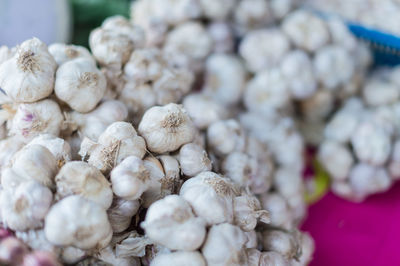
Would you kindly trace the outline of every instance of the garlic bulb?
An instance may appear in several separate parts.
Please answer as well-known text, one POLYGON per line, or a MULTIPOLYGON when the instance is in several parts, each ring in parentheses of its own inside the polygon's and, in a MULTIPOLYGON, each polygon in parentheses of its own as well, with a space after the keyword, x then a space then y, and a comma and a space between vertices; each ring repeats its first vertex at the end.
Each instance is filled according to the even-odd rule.
POLYGON ((350 171, 354 164, 354 159, 349 148, 342 144, 334 141, 324 141, 319 148, 318 154, 318 158, 330 175, 333 178, 337 180, 343 180, 347 178, 350 172, 350 171))
POLYGON ((245 153, 241 152, 233 152, 226 156, 226 157, 222 162, 221 171, 228 177, 233 180, 234 183, 242 187, 249 187, 253 183, 253 179, 257 178, 257 169, 258 165, 256 160, 245 153))
POLYGON ((75 195, 66 197, 52 206, 45 220, 45 227, 44 227, 46 238, 53 244, 61 246, 67 246, 71 245, 78 248, 85 249, 97 248, 101 249, 107 245, 111 239, 112 235, 112 231, 105 209, 101 206, 91 201, 85 199, 80 196, 75 195), (85 220, 81 218, 85 216, 85 220))
POLYGON ((128 115, 128 111, 126 106, 122 102, 115 100, 109 100, 103 102, 96 108, 92 111, 88 113, 84 114, 75 111, 67 114, 66 116, 67 120, 66 122, 72 131, 78 130, 81 135, 87 137, 95 142, 99 137, 106 129, 110 125, 115 122, 119 121, 123 121, 127 119, 128 115))
POLYGON ((0 64, 1 64, 9 59, 13 56, 15 52, 15 47, 14 49, 10 49, 10 48, 4 45, 0 46, 0 64))
POLYGON ((12 120, 10 130, 10 134, 19 136, 23 137, 26 142, 28 142, 38 135, 45 133, 51 134, 55 136, 59 136, 64 117, 58 104, 54 101, 49 99, 45 99, 34 103, 30 103, 20 104, 15 115, 12 120))
POLYGON ((132 218, 137 212, 139 210, 140 204, 139 200, 126 200, 119 198, 114 198, 113 202, 111 206, 107 211, 108 217, 109 220, 114 233, 119 233, 125 231, 129 227, 132 218))
POLYGON ((56 255, 57 255, 61 252, 60 248, 52 244, 47 240, 43 229, 31 229, 27 231, 19 231, 15 232, 16 237, 17 237, 30 247, 31 249, 39 251, 45 251, 50 252, 56 255))
POLYGON ((93 60, 84 58, 77 58, 61 65, 56 72, 55 91, 56 96, 74 110, 84 113, 93 110, 102 98, 106 90, 106 80, 103 74, 97 68, 93 60))
POLYGON ((246 76, 246 71, 242 63, 239 58, 232 54, 213 54, 208 57, 205 66, 205 83, 203 86, 203 92, 211 97, 218 102, 227 106, 237 104, 240 100, 245 86, 246 76))
POLYGON ((181 168, 179 163, 177 159, 172 156, 168 155, 162 155, 158 157, 158 158, 162 165, 163 170, 164 168, 165 178, 175 181, 178 181, 180 177, 180 172, 181 168))
POLYGON ((84 250, 76 248, 71 246, 66 246, 68 247, 63 248, 60 255, 60 259, 65 263, 70 264, 78 263, 80 261, 86 256, 86 252, 84 250))
POLYGON ((28 181, 19 185, 15 190, 6 189, 1 192, 1 214, 3 225, 17 231, 22 231, 35 228, 42 226, 42 222, 48 211, 52 203, 53 196, 51 191, 46 187, 34 181, 28 181))
POLYGON ((241 231, 239 227, 226 223, 221 223, 223 224, 213 225, 209 231, 206 240, 201 250, 206 261, 208 266, 221 265, 247 265, 247 258, 244 247, 247 240, 245 233, 241 231))
POLYGON ((68 142, 61 138, 56 137, 50 134, 41 134, 36 137, 26 145, 32 145, 36 144, 41 145, 48 149, 53 155, 57 161, 60 167, 67 162, 71 160, 71 148, 68 142))
POLYGON ((151 262, 151 266, 166 266, 170 265, 179 266, 206 266, 206 263, 203 256, 202 256, 200 252, 194 251, 179 251, 175 252, 162 254, 158 254, 151 262))
POLYGON ((225 109, 216 101, 210 96, 212 95, 207 95, 203 93, 196 93, 185 96, 182 103, 189 116, 193 122, 195 126, 199 129, 205 129, 213 123, 218 121, 227 117, 227 113, 225 109))
POLYGON ((187 201, 188 201, 196 215, 205 219, 208 225, 210 225, 233 221, 233 199, 234 189, 231 183, 226 179, 213 172, 203 172, 191 178, 184 182, 180 190, 179 195, 183 197, 187 201), (211 209, 210 206, 214 206, 211 209))
POLYGON ((207 132, 207 139, 209 147, 217 153, 217 154, 226 155, 234 151, 240 151, 244 149, 245 143, 245 134, 243 129, 237 121, 233 119, 223 120, 217 121, 209 126, 207 132))
POLYGON ((252 72, 259 72, 263 70, 268 69, 277 65, 283 57, 288 51, 290 47, 290 43, 287 37, 280 30, 276 29, 264 29, 260 30, 256 30, 251 32, 246 35, 240 44, 239 51, 245 62, 248 69, 252 72), (265 46, 265 43, 269 43, 268 47, 265 46))
POLYGON ((79 195, 86 199, 94 202, 107 209, 111 206, 113 195, 110 184, 98 169, 84 162, 76 161, 65 163, 64 165, 60 170, 55 178, 55 180, 57 191, 57 197, 62 198, 72 195, 79 195))
POLYGON ((200 146, 193 143, 189 143, 182 146, 179 151, 179 162, 181 169, 182 173, 188 176, 195 176, 200 173, 206 171, 210 171, 212 167, 211 161, 208 157, 207 152, 200 146))
POLYGON ((69 45, 61 43, 54 43, 50 45, 49 44, 48 50, 51 55, 52 55, 58 66, 60 66, 65 63, 74 59, 79 58, 84 58, 92 60, 95 64, 95 61, 93 57, 90 53, 85 47, 76 45, 69 45))
POLYGON ((280 253, 273 251, 266 252, 262 252, 256 249, 252 248, 253 249, 247 249, 246 251, 248 259, 248 262, 249 266, 287 266, 291 265, 288 260, 285 259, 280 253))
POLYGON ((175 179, 166 178, 166 176, 162 165, 158 159, 149 155, 143 161, 146 168, 150 174, 150 183, 148 189, 144 192, 142 196, 143 202, 143 207, 147 208, 154 202, 162 198, 166 195, 169 195, 175 187, 175 179))
POLYGON ((111 171, 110 178, 112 185, 112 189, 115 195, 122 198, 126 200, 134 200, 139 199, 143 192, 147 190, 150 184, 150 175, 149 171, 145 167, 143 161, 139 158, 135 156, 130 156, 125 159, 111 171))
POLYGON ((260 203, 256 197, 249 195, 245 194, 234 198, 233 202, 234 216, 234 224, 240 227, 244 231, 248 232, 254 230, 256 226, 258 221, 265 223, 269 223, 269 215, 267 211, 261 209, 260 203))
POLYGON ((18 102, 32 103, 47 97, 53 92, 54 75, 57 65, 54 59, 48 51, 46 44, 36 38, 33 38, 22 43, 17 49, 13 57, 9 59, 0 65, 0 86, 13 101, 18 102))
POLYGON ((286 199, 280 194, 275 192, 261 194, 260 201, 263 209, 268 211, 270 217, 270 221, 271 225, 276 226, 282 227, 288 229, 292 228, 293 215, 286 199))
POLYGON ((121 16, 115 16, 104 20, 102 26, 92 31, 89 37, 89 44, 93 55, 100 64, 107 65, 114 65, 121 66, 128 61, 130 55, 133 49, 142 47, 144 43, 144 34, 141 28, 134 26, 127 20, 121 16))
POLYGON ((283 20, 282 25, 282 29, 289 38, 296 46, 309 52, 314 52, 318 49, 327 44, 330 38, 328 29, 326 25, 323 20, 309 11, 300 9, 290 14, 283 20))
POLYGON ((23 148, 25 144, 22 138, 18 136, 14 136, 1 140, 0 141, 0 169, 6 166, 9 166, 14 155, 16 153, 22 148, 23 148))
POLYGON ((1 241, 0 248, 0 262, 7 265, 14 264, 21 264, 23 258, 29 251, 25 244, 21 241, 15 237, 8 237, 1 241))
POLYGON ((3 169, 2 178, 2 184, 4 188, 10 187, 14 187, 18 185, 18 183, 25 181, 34 180, 43 185, 47 187, 52 188, 54 183, 54 177, 57 171, 57 162, 55 158, 50 151, 46 148, 40 145, 35 144, 26 146, 15 154, 11 165, 11 169, 9 169, 12 174, 11 175, 5 174, 3 169))
POLYGON ((218 53, 222 53, 233 52, 235 43, 234 37, 235 38, 233 30, 230 24, 226 22, 220 21, 216 21, 208 25, 207 30, 208 33, 212 39, 214 45, 213 52, 218 53))
POLYGON ((141 158, 143 158, 146 152, 146 145, 144 139, 136 134, 138 133, 131 124, 126 122, 114 122, 106 128, 106 130, 99 136, 98 143, 96 143, 87 138, 84 139, 81 145, 81 149, 79 153, 82 157, 89 155, 88 163, 96 167, 104 173, 109 171, 116 165, 129 156, 135 156, 141 158))
POLYGON ((291 234, 284 231, 278 230, 267 230, 263 232, 263 236, 262 240, 264 251, 275 251, 283 255, 287 259, 298 258, 301 253, 301 247, 295 234, 291 234))
POLYGON ((253 30, 265 27, 272 23, 274 18, 272 12, 270 4, 274 1, 254 0, 243 0, 238 2, 238 3, 234 10, 233 20, 236 27, 237 32, 242 35, 253 30))
POLYGON ((184 109, 179 105, 171 103, 161 107, 153 107, 145 113, 139 125, 138 130, 146 141, 147 147, 150 151, 158 153, 164 153, 170 151, 174 151, 184 144, 192 141, 195 133, 195 127, 184 109))
POLYGON ((204 218, 195 217, 189 204, 181 197, 177 195, 170 195, 162 199, 153 203, 148 209, 145 220, 141 225, 144 229, 148 237, 155 242, 173 250, 179 250, 190 251, 195 250, 201 246, 204 240, 206 233, 206 224, 204 218))

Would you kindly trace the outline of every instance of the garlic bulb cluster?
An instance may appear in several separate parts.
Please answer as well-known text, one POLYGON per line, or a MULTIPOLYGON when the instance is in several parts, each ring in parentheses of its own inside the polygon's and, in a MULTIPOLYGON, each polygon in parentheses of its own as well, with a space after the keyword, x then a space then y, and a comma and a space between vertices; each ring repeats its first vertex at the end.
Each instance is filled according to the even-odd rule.
POLYGON ((399 138, 398 134, 399 124, 399 96, 396 96, 400 84, 396 78, 398 68, 393 70, 383 69, 377 70, 366 83, 362 90, 362 97, 349 99, 333 116, 325 128, 323 141, 319 147, 318 158, 332 178, 332 189, 338 195, 352 200, 359 201, 374 193, 386 191, 391 185, 400 176, 398 155, 399 151, 399 138))

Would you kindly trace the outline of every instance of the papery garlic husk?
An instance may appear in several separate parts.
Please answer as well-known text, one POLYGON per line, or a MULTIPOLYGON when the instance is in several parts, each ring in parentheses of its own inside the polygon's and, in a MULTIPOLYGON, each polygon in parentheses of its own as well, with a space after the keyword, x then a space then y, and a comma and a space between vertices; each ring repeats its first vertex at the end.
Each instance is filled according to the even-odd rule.
POLYGON ((189 116, 193 122, 195 126, 199 129, 205 129, 211 124, 227 117, 227 113, 225 109, 219 104, 210 96, 203 93, 196 93, 185 96, 182 103, 189 116))
POLYGON ((219 155, 226 155, 234 151, 242 151, 245 147, 245 142, 246 140, 244 131, 240 124, 234 119, 227 120, 223 120, 217 121, 209 126, 207 132, 207 139, 209 148, 215 151, 219 155))
POLYGON ((108 210, 107 209, 108 218, 112 227, 114 233, 122 232, 128 228, 131 223, 132 217, 138 212, 140 205, 139 200, 126 200, 119 198, 115 197, 112 204, 108 210))
POLYGON ((233 186, 228 179, 224 178, 213 172, 203 172, 184 182, 180 190, 179 195, 189 202, 192 207, 194 212, 196 215, 205 219, 208 225, 210 225, 233 221, 233 202, 234 190, 233 186), (210 206, 214 206, 211 209, 210 206))
POLYGON ((175 252, 162 254, 158 254, 151 262, 151 266, 167 266, 171 265, 178 266, 206 266, 206 263, 201 253, 197 251, 179 251, 175 252))
POLYGON ((226 106, 237 104, 240 100, 245 86, 246 78, 246 71, 242 63, 239 58, 232 54, 214 54, 207 58, 205 69, 205 83, 202 91, 210 96, 219 103, 226 106))
POLYGON ((60 168, 63 165, 67 162, 71 160, 71 148, 68 142, 61 138, 56 137, 50 134, 41 134, 36 137, 30 142, 26 145, 31 145, 36 144, 41 145, 47 148, 53 155, 57 161, 60 168))
POLYGON ((287 266, 291 265, 288 260, 287 260, 279 253, 274 251, 262 252, 256 249, 252 248, 253 249, 247 249, 246 251, 248 259, 248 265, 251 266, 287 266))
POLYGON ((129 156, 135 156, 139 158, 143 158, 146 152, 146 145, 144 139, 140 136, 138 136, 136 131, 130 123, 124 122, 115 122, 109 126, 100 136, 97 144, 86 138, 83 141, 81 145, 80 155, 84 157, 89 154, 88 163, 99 169, 103 172, 107 172, 113 168, 116 165, 129 156))
POLYGON ((15 48, 10 48, 4 45, 0 46, 0 64, 1 64, 12 57, 15 54, 16 50, 15 48))
POLYGON ((153 241, 173 250, 179 250, 190 251, 195 250, 200 247, 204 240, 206 233, 206 223, 204 219, 194 215, 190 206, 183 198, 177 195, 169 195, 162 199, 153 203, 148 209, 145 220, 141 225, 144 229, 148 237, 153 241))
POLYGON ((49 44, 48 50, 50 54, 51 54, 58 65, 59 66, 69 61, 73 60, 77 58, 84 58, 92 60, 95 64, 95 60, 92 56, 88 49, 82 46, 74 45, 69 45, 61 43, 54 43, 50 45, 49 44))
POLYGON ((247 240, 245 233, 241 231, 239 227, 226 223, 221 223, 223 224, 214 225, 210 228, 205 242, 201 250, 204 257, 206 261, 208 266, 225 265, 247 265, 247 258, 244 247, 247 240))
POLYGON ((111 171, 110 178, 112 185, 112 189, 115 195, 122 198, 126 200, 135 200, 140 198, 143 192, 147 190, 150 184, 150 173, 144 165, 143 161, 139 158, 135 156, 130 156, 125 159, 111 171))
POLYGON ((56 75, 55 88, 54 88, 57 98, 68 104, 69 107, 79 112, 85 113, 93 110, 102 98, 106 90, 106 80, 103 74, 100 70, 98 70, 93 60, 83 58, 79 58, 67 62, 61 65, 58 69, 56 75))
POLYGON ((60 199, 72 195, 79 195, 86 199, 94 202, 107 209, 111 206, 113 195, 110 185, 108 181, 99 170, 85 162, 77 161, 73 161, 65 164, 60 170, 55 178, 57 191, 57 195, 60 199))
POLYGON ((175 187, 176 179, 167 178, 164 171, 163 167, 159 160, 149 154, 144 160, 144 164, 146 168, 150 174, 150 184, 148 189, 143 193, 142 198, 144 207, 147 208, 154 202, 163 197, 172 193, 175 187))
POLYGON ((46 44, 36 38, 32 38, 22 43, 17 49, 13 57, 9 59, 0 65, 0 86, 14 102, 20 102, 31 103, 47 97, 53 92, 54 76, 57 65, 54 59, 48 51, 46 44))
POLYGON ((254 230, 256 226, 258 221, 266 224, 270 222, 268 211, 261 209, 260 203, 256 197, 246 194, 239 196, 234 198, 234 202, 233 206, 234 210, 234 224, 240 227, 244 231, 250 231, 254 230))
POLYGON ((26 146, 17 153, 15 155, 13 159, 10 171, 13 172, 14 177, 10 176, 5 176, 3 172, 2 177, 2 185, 6 188, 11 187, 15 187, 19 182, 31 180, 35 180, 40 183, 52 189, 54 182, 54 177, 57 171, 58 167, 57 162, 55 158, 51 152, 46 148, 40 145, 35 144, 26 146), (14 180, 12 179, 19 179, 20 181, 14 180), (16 178, 17 175, 20 178, 16 178))
POLYGON ((146 141, 147 147, 150 151, 158 153, 164 153, 170 151, 174 151, 184 144, 191 142, 193 140, 195 133, 195 127, 184 109, 179 105, 171 103, 161 107, 157 106, 146 111, 139 125, 138 129, 139 133, 143 136, 146 141))
POLYGON ((290 233, 280 230, 270 229, 272 230, 267 230, 263 232, 262 244, 265 251, 275 251, 283 255, 287 259, 298 258, 301 254, 301 243, 299 243, 298 238, 299 232, 290 233))
POLYGON ((12 120, 9 132, 12 135, 17 135, 22 137, 27 142, 28 142, 35 137, 40 134, 48 133, 57 136, 60 134, 61 127, 64 120, 64 117, 58 104, 54 101, 49 99, 45 99, 37 102, 31 103, 20 104, 15 115, 12 120))
POLYGON ((4 226, 16 231, 22 231, 35 228, 42 226, 44 217, 45 217, 52 203, 53 197, 52 192, 46 187, 35 181, 28 181, 19 185, 15 190, 9 189, 3 190, 1 194, 1 218, 2 216, 4 226))
POLYGON ((127 119, 128 115, 128 111, 126 106, 122 102, 115 100, 109 100, 102 102, 99 106, 89 113, 83 114, 75 111, 67 114, 66 116, 67 120, 66 123, 68 124, 69 130, 73 131, 78 130, 78 131, 82 137, 87 137, 92 140, 96 142, 99 137, 106 129, 110 125, 115 122, 119 121, 123 121, 127 119))
POLYGON ((179 161, 182 173, 188 176, 195 176, 201 172, 210 171, 212 167, 212 163, 208 156, 206 151, 200 146, 193 143, 189 143, 182 146, 179 151, 179 161))
POLYGON ((109 265, 128 266, 140 266, 140 262, 138 258, 133 256, 127 257, 118 257, 112 247, 108 246, 99 251, 95 256, 99 261, 89 261, 85 264, 81 265, 83 266, 96 265, 109 265))
POLYGON ((112 235, 112 229, 108 220, 106 210, 101 206, 78 195, 73 195, 65 198, 53 205, 45 219, 45 227, 44 227, 46 238, 53 244, 61 246, 67 246, 71 245, 78 248, 85 249, 97 248, 100 249, 106 246, 110 242, 112 235))

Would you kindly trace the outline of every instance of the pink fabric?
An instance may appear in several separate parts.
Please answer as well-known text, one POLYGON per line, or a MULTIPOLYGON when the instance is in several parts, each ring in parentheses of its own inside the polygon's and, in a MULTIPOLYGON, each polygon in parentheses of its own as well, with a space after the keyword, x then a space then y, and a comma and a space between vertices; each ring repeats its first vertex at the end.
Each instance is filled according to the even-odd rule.
POLYGON ((398 183, 387 193, 372 196, 362 203, 353 203, 339 198, 330 192, 325 195, 320 201, 309 207, 309 215, 302 228, 304 230, 310 232, 314 239, 316 244, 316 250, 314 254, 314 258, 310 266, 348 266, 385 266, 400 265, 400 183, 398 183))

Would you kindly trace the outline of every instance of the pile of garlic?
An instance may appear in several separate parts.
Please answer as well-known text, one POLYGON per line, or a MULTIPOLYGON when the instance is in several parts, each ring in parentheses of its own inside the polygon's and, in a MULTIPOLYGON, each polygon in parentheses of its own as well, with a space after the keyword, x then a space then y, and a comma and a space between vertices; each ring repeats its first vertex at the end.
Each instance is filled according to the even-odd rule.
POLYGON ((318 155, 319 159, 332 178, 332 190, 340 196, 359 202, 371 194, 386 191, 400 176, 400 143, 399 132, 400 126, 399 122, 400 116, 400 84, 399 79, 400 67, 376 70, 366 82, 359 97, 349 99, 343 105, 333 116, 325 128, 323 141, 319 147, 318 155))

